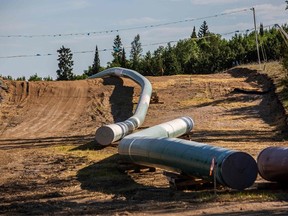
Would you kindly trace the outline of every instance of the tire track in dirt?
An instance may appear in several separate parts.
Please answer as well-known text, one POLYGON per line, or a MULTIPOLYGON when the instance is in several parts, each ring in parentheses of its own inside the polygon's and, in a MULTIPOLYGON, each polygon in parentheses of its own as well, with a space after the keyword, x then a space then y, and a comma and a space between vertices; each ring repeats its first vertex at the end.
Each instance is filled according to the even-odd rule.
MULTIPOLYGON (((124 85, 112 78, 106 82, 99 80, 64 82, 41 82, 29 83, 29 94, 25 94, 25 87, 19 82, 17 92, 14 88, 3 97, 3 103, 0 103, 0 122, 0 131, 6 130, 4 139, 0 134, 0 201, 0 214, 47 214, 47 210, 52 214, 108 214, 112 215, 129 214, 137 215, 150 214, 184 215, 193 214, 227 215, 285 214, 288 200, 283 198, 283 191, 272 193, 272 199, 278 198, 277 202, 266 202, 261 191, 248 190, 248 194, 240 192, 239 196, 233 191, 231 198, 228 190, 224 189, 219 191, 221 201, 204 199, 198 189, 182 192, 170 191, 166 177, 162 175, 162 170, 158 170, 154 173, 146 172, 115 175, 113 169, 116 169, 117 151, 116 146, 101 148, 91 141, 93 136, 85 140, 76 136, 95 132, 96 126, 110 122, 119 115, 118 108, 131 103, 130 99, 137 101, 139 91, 134 91, 133 97, 126 98, 121 95, 131 91, 122 91, 112 98, 116 86, 124 89, 135 85, 124 80, 124 85), (71 145, 70 150, 63 150, 62 146, 71 145), (111 107, 118 103, 113 114, 111 107), (54 144, 58 148, 49 148, 54 144), (4 126, 8 121, 8 127, 4 126)), ((265 94, 248 94, 244 92, 266 92, 265 83, 257 83, 259 76, 246 76, 243 72, 235 74, 228 73, 207 75, 191 75, 152 77, 150 79, 161 103, 151 104, 143 127, 149 127, 185 115, 191 116, 195 121, 195 127, 190 134, 182 138, 247 152, 256 157, 260 150, 269 146, 288 146, 288 142, 283 140, 277 125, 278 121, 275 117, 282 115, 280 111, 274 108, 279 106, 273 99, 272 91, 265 94), (243 90, 235 93, 235 88, 243 90)), ((210 190, 202 191, 206 195, 210 190)))
POLYGON ((63 106, 60 106, 60 112, 58 111, 54 113, 56 116, 52 122, 50 123, 52 131, 56 130, 60 131, 64 131, 66 127, 68 130, 70 126, 79 117, 84 108, 87 103, 87 100, 88 96, 87 89, 79 88, 77 88, 73 91, 71 91, 71 96, 69 93, 68 99, 63 104, 63 106), (61 117, 58 113, 62 113, 61 117), (57 120, 59 117, 60 121, 57 120))
POLYGON ((31 83, 28 97, 26 99, 23 110, 24 115, 21 118, 21 123, 14 127, 8 129, 2 134, 2 138, 8 137, 11 138, 37 138, 53 136, 56 134, 60 135, 59 132, 67 133, 70 134, 69 128, 77 119, 87 104, 88 100, 88 82, 86 81, 78 82, 65 82, 53 83, 53 85, 48 88, 40 89, 38 85, 31 83), (40 90, 44 91, 40 94, 40 90))

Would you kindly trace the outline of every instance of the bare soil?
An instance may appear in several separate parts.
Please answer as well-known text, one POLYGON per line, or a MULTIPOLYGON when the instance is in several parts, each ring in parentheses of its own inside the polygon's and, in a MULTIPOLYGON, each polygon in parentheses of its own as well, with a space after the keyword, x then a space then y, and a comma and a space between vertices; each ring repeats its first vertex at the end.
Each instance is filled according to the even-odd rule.
MULTIPOLYGON (((201 188, 179 191, 170 188, 168 182, 161 169, 151 172, 144 170, 139 173, 133 172, 123 173, 117 168, 120 157, 117 153, 117 143, 105 148, 94 142, 95 130, 103 124, 122 121, 130 117, 135 109, 141 89, 137 84, 126 78, 113 78, 59 82, 37 82, 3 81, 0 93, 0 214, 7 215, 79 215, 196 215, 288 215, 287 189, 269 188, 259 189, 256 185, 242 192, 220 187, 216 197, 212 188, 201 188)), ((195 122, 195 127, 189 135, 181 138, 247 152, 256 158, 260 151, 269 146, 288 146, 287 135, 287 115, 275 92, 275 86, 268 76, 246 68, 235 68, 223 73, 208 75, 188 75, 148 77, 159 98, 159 103, 152 103, 149 108, 145 122, 140 129, 148 127, 183 116, 191 116, 195 122)), ((256 183, 267 183, 259 176, 256 183)))

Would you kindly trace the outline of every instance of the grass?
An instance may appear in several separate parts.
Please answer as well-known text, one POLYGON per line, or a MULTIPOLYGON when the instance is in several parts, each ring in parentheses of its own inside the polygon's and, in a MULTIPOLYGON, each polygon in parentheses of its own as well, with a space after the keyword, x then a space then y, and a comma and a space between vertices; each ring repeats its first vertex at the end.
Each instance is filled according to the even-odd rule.
MULTIPOLYGON (((145 188, 152 188, 154 187, 152 183, 145 186, 141 181, 138 181, 134 178, 142 178, 141 175, 133 176, 120 172, 117 168, 117 162, 119 159, 119 155, 117 155, 117 148, 113 147, 109 147, 103 148, 94 142, 89 142, 81 146, 69 145, 53 147, 56 152, 62 154, 67 154, 79 157, 85 157, 89 160, 87 163, 81 166, 77 172, 77 178, 81 183, 81 188, 108 194, 125 194, 145 188)), ((201 203, 214 202, 240 202, 244 200, 247 201, 288 201, 288 196, 287 192, 278 190, 257 190, 233 191, 226 188, 218 190, 216 195, 214 195, 213 189, 201 191, 193 190, 182 192, 175 192, 180 194, 180 198, 185 200, 186 196, 189 202, 201 203)), ((273 62, 266 65, 265 70, 260 71, 263 73, 267 73, 274 81, 279 95, 282 102, 286 107, 286 112, 288 107, 288 94, 285 88, 286 83, 284 82, 285 74, 280 64, 276 62, 273 62)), ((184 107, 198 105, 204 103, 209 103, 214 100, 206 97, 196 97, 191 99, 181 101, 180 105, 184 107)), ((236 101, 231 101, 228 106, 233 107, 239 107, 244 104, 236 101)), ((158 88, 163 88, 168 85, 172 85, 174 81, 170 80, 168 83, 160 82, 158 88)), ((243 66, 253 70, 255 69, 259 70, 259 65, 246 65, 243 66)), ((157 193, 162 194, 172 189, 162 187, 157 193)), ((228 105, 224 102, 217 105, 221 106, 228 105)), ((144 190, 146 195, 150 193, 144 190)), ((188 78, 184 81, 190 81, 188 78)), ((250 105, 247 102, 245 106, 250 105)))
POLYGON ((193 192, 193 196, 189 196, 193 198, 191 201, 197 203, 218 202, 240 202, 244 200, 247 201, 254 202, 269 201, 267 202, 274 201, 288 201, 288 195, 286 192, 282 191, 260 191, 256 190, 250 191, 251 190, 239 191, 233 191, 222 189, 224 190, 217 191, 216 195, 215 196, 214 191, 210 191, 188 192, 188 194, 193 192))
MULTIPOLYGON (((80 184, 82 189, 110 195, 118 196, 133 197, 137 192, 141 195, 139 199, 143 196, 148 200, 158 199, 159 195, 164 194, 176 193, 179 199, 193 203, 226 202, 240 202, 244 200, 253 202, 270 201, 288 201, 288 196, 287 192, 279 190, 260 190, 254 189, 242 191, 237 191, 220 187, 215 197, 213 189, 178 191, 174 191, 167 186, 155 187, 152 182, 145 180, 145 184, 138 180, 155 174, 151 173, 147 174, 141 173, 132 175, 119 171, 118 164, 120 157, 117 153, 117 148, 112 146, 103 148, 93 142, 89 142, 81 146, 70 145, 51 147, 55 152, 60 154, 69 155, 80 158, 84 157, 88 159, 86 163, 79 165, 75 174, 80 184), (159 188, 154 193, 153 188, 159 188), (150 192, 154 194, 149 197, 150 192)), ((166 197, 160 198, 167 201, 175 199, 172 197, 166 197)), ((157 175, 161 175, 159 171, 157 175)))
POLYGON ((258 191, 250 192, 252 191, 242 191, 233 193, 228 193, 220 194, 219 197, 220 201, 240 201, 244 200, 249 201, 273 201, 278 200, 276 194, 268 192, 258 191))
POLYGON ((52 147, 55 151, 64 154, 68 154, 79 157, 86 157, 88 160, 93 161, 100 161, 113 155, 117 153, 117 148, 113 147, 110 146, 105 148, 96 143, 96 142, 93 141, 79 146, 71 145, 60 146, 52 147))
POLYGON ((280 62, 268 62, 261 66, 258 65, 260 64, 250 64, 243 66, 253 70, 257 70, 262 73, 266 74, 273 79, 273 81, 276 87, 276 92, 279 96, 279 98, 283 105, 286 111, 287 114, 288 112, 288 88, 287 73, 280 62))
POLYGON ((180 106, 185 107, 194 106, 205 103, 209 103, 213 101, 214 100, 206 97, 195 97, 187 100, 180 101, 180 106))
POLYGON ((130 176, 125 173, 121 172, 118 168, 118 162, 121 156, 117 154, 117 148, 114 146, 103 147, 93 141, 79 146, 72 145, 58 146, 52 148, 57 153, 81 158, 83 157, 87 158, 87 162, 78 167, 76 174, 78 180, 81 184, 81 188, 89 190, 107 194, 119 194, 132 191, 139 188, 139 184, 132 180, 130 176))

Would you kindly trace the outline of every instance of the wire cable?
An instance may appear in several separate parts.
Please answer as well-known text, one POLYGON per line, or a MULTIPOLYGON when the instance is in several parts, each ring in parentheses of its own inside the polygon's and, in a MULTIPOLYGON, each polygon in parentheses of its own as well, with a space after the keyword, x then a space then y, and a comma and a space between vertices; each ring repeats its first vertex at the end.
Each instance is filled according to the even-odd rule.
POLYGON ((26 38, 45 37, 53 37, 74 36, 88 36, 98 34, 105 34, 117 32, 122 31, 126 31, 140 29, 150 28, 154 28, 164 26, 177 24, 181 23, 190 22, 207 19, 215 18, 217 17, 229 15, 246 11, 250 10, 250 8, 244 8, 246 9, 237 10, 229 12, 226 12, 208 16, 196 18, 187 19, 183 20, 169 22, 151 25, 149 25, 134 27, 107 30, 97 31, 77 33, 58 33, 54 34, 28 35, 23 34, 13 35, 0 35, 0 38, 26 38))
MULTIPOLYGON (((56 53, 52 53, 42 54, 38 53, 36 54, 27 54, 7 56, 0 56, 0 59, 19 58, 32 57, 41 57, 59 55, 56 53)), ((246 33, 254 30, 254 28, 250 28, 252 29, 241 30, 237 30, 225 33, 221 33, 215 35, 218 35, 225 36, 238 33, 246 33)), ((169 40, 171 41, 159 42, 151 43, 142 45, 142 47, 156 46, 159 45, 171 43, 176 43, 180 41, 178 40, 169 40)), ((93 53, 96 51, 94 50, 88 50, 84 51, 80 51, 70 52, 73 54, 82 54, 93 53)), ((191 38, 188 39, 192 40, 197 40, 206 39, 215 36, 213 33, 212 35, 208 35, 203 37, 191 38)), ((107 48, 103 49, 97 51, 99 52, 113 51, 113 48, 107 48)), ((277 24, 269 24, 271 25, 266 25, 262 27, 264 28, 268 28, 272 26, 279 25, 277 24)), ((123 48, 127 49, 131 48, 131 46, 124 46, 123 48)), ((189 38, 185 38, 183 39, 187 39, 189 38)))

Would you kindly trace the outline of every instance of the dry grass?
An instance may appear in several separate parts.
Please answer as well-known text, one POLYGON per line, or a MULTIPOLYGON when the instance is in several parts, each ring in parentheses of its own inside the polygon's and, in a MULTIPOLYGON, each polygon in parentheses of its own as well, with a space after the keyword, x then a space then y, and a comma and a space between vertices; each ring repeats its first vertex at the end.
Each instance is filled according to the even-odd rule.
POLYGON ((213 101, 212 99, 205 97, 194 97, 196 98, 187 99, 189 100, 184 100, 179 102, 181 107, 187 107, 199 105, 205 103, 209 103, 213 101))
MULTIPOLYGON (((51 214, 72 212, 70 214, 105 214, 109 215, 133 212, 142 216, 145 212, 155 213, 166 209, 172 215, 174 209, 179 209, 176 215, 188 214, 185 206, 191 209, 191 214, 200 207, 206 206, 213 215, 220 215, 211 206, 225 205, 225 214, 228 215, 227 205, 232 205, 233 211, 243 207, 243 203, 249 203, 253 210, 262 210, 262 202, 280 201, 281 207, 288 200, 287 191, 279 190, 250 188, 240 192, 219 186, 216 197, 212 187, 198 188, 182 191, 175 191, 169 188, 169 184, 161 169, 157 169, 152 173, 144 169, 139 174, 133 170, 124 173, 120 168, 122 158, 117 152, 117 146, 102 147, 94 141, 91 135, 84 139, 81 135, 79 138, 61 139, 24 140, 22 148, 16 143, 10 146, 9 154, 14 156, 13 162, 15 166, 6 170, 5 176, 13 171, 15 176, 9 183, 4 179, 6 187, 2 191, 2 196, 7 206, 5 211, 13 213, 23 213, 23 207, 27 207, 26 214, 46 213, 51 209, 51 214), (25 161, 23 170, 19 170, 19 164, 23 162, 20 157, 17 162, 18 155, 22 155, 25 149, 25 161), (38 201, 41 196, 46 198, 38 201)), ((162 103, 150 105, 145 127, 149 127, 165 120, 184 115, 192 116, 197 124, 190 138, 194 141, 246 152, 251 154, 255 159, 260 151, 269 146, 288 146, 287 142, 283 142, 277 134, 272 120, 266 118, 266 109, 261 110, 261 106, 268 106, 263 101, 263 97, 234 92, 235 88, 247 90, 262 90, 260 86, 243 78, 234 77, 227 73, 206 75, 187 75, 150 78, 154 89, 156 89, 162 103), (168 116, 164 120, 163 116, 168 116)), ((278 92, 283 93, 281 89, 283 77, 278 63, 269 63, 263 72, 271 74, 276 83, 278 92)), ((93 107, 111 103, 108 98, 114 87, 108 84, 101 86, 102 90, 96 93, 95 98, 105 99, 105 101, 97 100, 93 107)), ((96 110, 97 126, 106 120, 106 113, 112 108, 107 105, 107 109, 96 110)), ((136 86, 130 79, 124 79, 123 86, 118 79, 114 82, 122 88, 136 86)), ((140 92, 139 87, 131 91, 131 100, 133 95, 133 102, 137 103, 140 92)), ((88 125, 83 121, 75 126, 75 131, 80 131, 88 125)), ((2 151, 2 159, 8 161, 7 151, 2 151)), ((247 68, 260 70, 258 65, 248 65, 247 68)), ((120 107, 125 106, 124 102, 116 100, 120 107)), ((273 203, 267 204, 266 209, 273 207, 273 203)), ((91 122, 94 131, 96 122, 91 122)))
POLYGON ((68 154, 79 157, 86 157, 89 161, 93 161, 95 162, 103 160, 116 154, 118 149, 112 146, 111 146, 104 148, 103 148, 94 142, 90 142, 79 147, 75 147, 75 145, 69 145, 61 146, 61 145, 54 147, 50 147, 58 153, 63 154, 68 154))
POLYGON ((253 70, 257 70, 261 73, 267 74, 268 76, 272 78, 274 83, 276 87, 276 92, 279 96, 279 98, 283 104, 286 110, 287 113, 288 111, 288 95, 287 90, 288 86, 287 81, 287 73, 280 62, 269 62, 261 65, 257 64, 249 64, 244 66, 246 67, 253 70))

